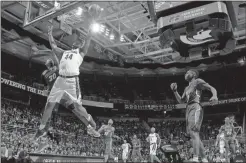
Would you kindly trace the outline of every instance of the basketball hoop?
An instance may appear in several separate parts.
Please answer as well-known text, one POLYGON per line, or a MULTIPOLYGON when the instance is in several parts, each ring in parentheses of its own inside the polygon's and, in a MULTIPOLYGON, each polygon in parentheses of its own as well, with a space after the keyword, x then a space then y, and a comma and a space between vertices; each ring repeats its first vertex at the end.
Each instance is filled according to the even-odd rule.
POLYGON ((84 14, 80 15, 75 14, 77 13, 77 9, 75 9, 71 11, 57 17, 58 20, 62 21, 67 24, 73 26, 82 22, 86 19, 85 18, 84 14))

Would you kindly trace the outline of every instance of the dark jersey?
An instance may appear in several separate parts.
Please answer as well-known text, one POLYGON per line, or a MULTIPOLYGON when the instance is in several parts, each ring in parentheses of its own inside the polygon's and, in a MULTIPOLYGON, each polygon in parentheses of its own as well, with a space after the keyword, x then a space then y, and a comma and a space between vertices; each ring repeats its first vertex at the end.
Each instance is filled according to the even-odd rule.
POLYGON ((186 87, 184 93, 185 93, 185 97, 187 104, 194 103, 200 103, 200 99, 202 92, 202 85, 203 85, 207 83, 203 80, 198 78, 198 79, 195 80, 190 83, 189 86, 186 87))
POLYGON ((42 77, 41 75, 43 81, 46 86, 48 86, 48 87, 50 90, 53 86, 54 82, 55 82, 57 77, 59 76, 59 72, 57 68, 53 68, 52 70, 46 70, 42 73, 42 77))
POLYGON ((102 130, 104 137, 105 140, 112 140, 112 137, 114 133, 115 129, 114 127, 107 125, 103 125, 102 128, 102 130))
POLYGON ((133 147, 133 151, 135 148, 135 150, 140 149, 141 144, 139 139, 134 139, 133 137, 132 143, 133 147), (138 148, 138 146, 139 146, 139 147, 138 148))

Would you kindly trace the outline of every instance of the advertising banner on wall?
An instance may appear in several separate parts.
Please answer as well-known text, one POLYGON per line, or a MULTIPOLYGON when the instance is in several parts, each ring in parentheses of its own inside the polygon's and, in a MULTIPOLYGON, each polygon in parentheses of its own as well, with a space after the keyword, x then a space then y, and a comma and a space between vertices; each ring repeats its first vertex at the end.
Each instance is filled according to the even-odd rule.
MULTIPOLYGON (((1 77, 1 84, 3 84, 17 88, 36 94, 43 96, 47 96, 44 92, 43 90, 40 90, 33 87, 22 84, 11 80, 7 79, 1 77)), ((95 101, 85 100, 82 99, 82 104, 88 106, 98 107, 107 108, 114 108, 114 104, 113 103, 99 102, 95 101)))
MULTIPOLYGON (((164 110, 169 111, 175 109, 184 109, 186 108, 186 104, 163 104, 153 105, 149 105, 143 104, 145 105, 137 104, 125 104, 125 109, 130 110, 160 110, 164 110)), ((204 106, 220 105, 227 104, 237 103, 244 102, 246 101, 246 97, 238 97, 240 98, 227 99, 223 100, 219 100, 217 103, 213 104, 209 102, 202 102, 201 105, 204 106)))

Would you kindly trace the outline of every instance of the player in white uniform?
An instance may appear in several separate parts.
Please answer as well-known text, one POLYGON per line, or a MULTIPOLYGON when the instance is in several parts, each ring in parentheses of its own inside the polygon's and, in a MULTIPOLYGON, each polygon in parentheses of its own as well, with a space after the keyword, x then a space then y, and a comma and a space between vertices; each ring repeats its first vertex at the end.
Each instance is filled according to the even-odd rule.
MULTIPOLYGON (((54 39, 52 35, 53 25, 48 28, 49 41, 53 51, 56 55, 60 61, 59 66, 59 76, 55 82, 48 97, 47 102, 45 107, 46 113, 42 117, 40 126, 37 132, 34 137, 34 140, 36 140, 46 132, 47 132, 45 128, 54 108, 60 104, 73 112, 87 127, 87 133, 92 136, 96 137, 100 137, 100 134, 95 130, 96 124, 91 116, 87 113, 86 109, 82 106, 81 95, 79 83, 79 76, 80 72, 79 69, 84 57, 87 53, 90 43, 92 35, 91 27, 90 25, 89 31, 86 38, 84 42, 82 43, 78 40, 74 43, 71 50, 65 50, 58 48, 54 39)), ((90 23, 92 24, 96 18, 92 18, 90 23)), ((41 147, 40 150, 44 150, 41 147)))
POLYGON ((151 163, 155 161, 160 162, 161 162, 159 158, 156 155, 157 148, 160 148, 161 141, 160 137, 156 132, 155 134, 155 129, 153 126, 151 129, 151 132, 147 138, 146 141, 150 143, 150 159, 151 163))
POLYGON ((131 145, 129 143, 128 144, 126 140, 124 140, 124 144, 122 144, 121 148, 122 146, 122 158, 123 162, 127 163, 125 162, 127 161, 130 151, 131 145))

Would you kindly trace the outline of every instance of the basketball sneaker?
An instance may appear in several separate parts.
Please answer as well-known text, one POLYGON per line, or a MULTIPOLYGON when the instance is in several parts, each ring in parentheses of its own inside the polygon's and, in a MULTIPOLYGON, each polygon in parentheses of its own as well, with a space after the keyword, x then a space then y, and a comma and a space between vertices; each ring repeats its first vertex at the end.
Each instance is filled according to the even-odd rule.
POLYGON ((99 133, 90 125, 88 125, 87 130, 87 134, 88 134, 93 137, 97 137, 95 138, 100 137, 100 133, 99 133))

